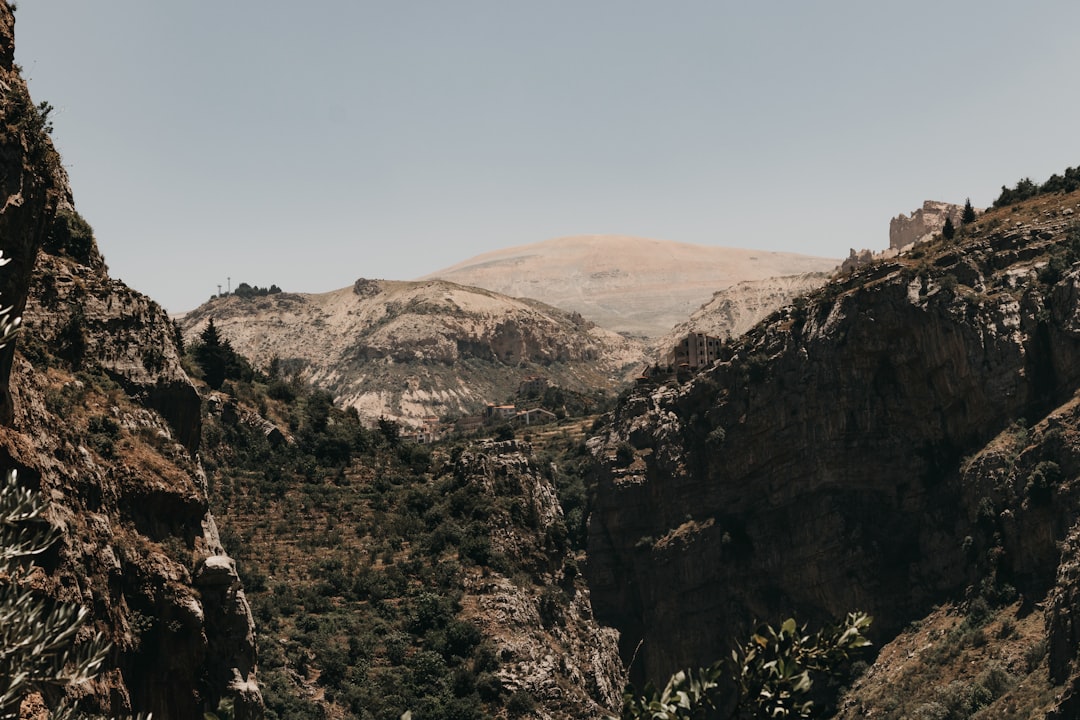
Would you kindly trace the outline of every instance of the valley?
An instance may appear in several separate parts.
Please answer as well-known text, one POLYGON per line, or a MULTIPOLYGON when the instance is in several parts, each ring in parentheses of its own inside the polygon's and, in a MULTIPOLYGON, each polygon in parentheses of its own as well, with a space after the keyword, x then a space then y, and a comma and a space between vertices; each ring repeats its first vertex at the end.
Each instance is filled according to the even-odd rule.
POLYGON ((984 211, 933 201, 893 222, 899 248, 858 254, 846 267, 824 258, 601 235, 574 236, 487 253, 416 281, 366 279, 324 293, 226 292, 179 318, 111 275, 49 135, 48 105, 34 104, 13 55, 13 7, 0 1, 0 266, 4 317, 22 316, 20 332, 0 348, 0 458, 17 479, 4 491, 42 500, 42 516, 12 511, 2 518, 6 548, 17 555, 20 528, 48 529, 52 542, 0 578, 0 599, 15 628, 31 604, 61 609, 62 649, 83 653, 100 639, 109 649, 86 683, 68 683, 30 667, 31 691, 0 696, 0 716, 45 718, 67 701, 93 716, 146 715, 162 720, 482 720, 670 717, 753 718, 769 716, 910 719, 1076 718, 1080 708, 1080 169, 1037 183, 1024 178, 984 211), (673 347, 691 338, 708 350, 683 364, 673 347))

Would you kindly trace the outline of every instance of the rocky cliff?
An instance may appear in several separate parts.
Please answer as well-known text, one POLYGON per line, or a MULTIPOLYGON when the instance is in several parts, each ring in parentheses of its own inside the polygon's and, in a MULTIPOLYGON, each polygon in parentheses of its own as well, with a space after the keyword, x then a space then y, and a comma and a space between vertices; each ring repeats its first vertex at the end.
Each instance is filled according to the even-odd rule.
POLYGON ((624 658, 641 642, 635 672, 658 679, 680 666, 710 662, 753 621, 796 615, 815 623, 857 608, 874 614, 877 638, 889 638, 936 603, 978 587, 992 595, 1010 585, 1029 598, 1050 597, 1049 640, 1055 677, 1070 678, 1076 596, 1068 541, 1079 517, 1069 405, 1080 380, 1080 270, 1075 266, 1080 232, 1070 218, 1080 195, 1050 196, 1010 213, 989 213, 950 243, 928 244, 907 255, 871 264, 778 312, 734 343, 721 361, 689 382, 638 388, 615 410, 609 432, 590 441, 598 464, 597 495, 590 528, 590 580, 597 616, 622 630, 624 658), (1007 473, 979 463, 1008 428, 1038 427, 1040 433, 1061 427, 1041 449, 1006 461, 1007 473))
POLYGON ((0 244, 12 262, 0 271, 0 292, 25 318, 18 344, 0 358, 0 384, 8 396, 0 436, 0 454, 6 468, 18 468, 20 480, 40 490, 49 502, 48 519, 62 530, 62 538, 42 560, 33 591, 92 610, 92 625, 111 641, 113 649, 101 676, 89 686, 74 689, 90 708, 109 713, 152 712, 155 718, 196 718, 228 696, 235 701, 236 717, 257 718, 262 706, 256 682, 253 623, 234 567, 222 548, 208 504, 205 477, 196 457, 200 427, 198 396, 179 364, 169 320, 157 305, 109 278, 88 227, 71 206, 71 192, 47 134, 47 108, 34 106, 12 60, 14 19, 9 5, 0 2, 0 199, 0 244))
POLYGON ((553 529, 564 521, 554 486, 534 460, 528 442, 484 443, 462 454, 457 472, 479 487, 494 508, 498 498, 513 498, 524 510, 517 521, 512 514, 495 513, 492 524, 492 548, 506 558, 513 572, 495 573, 474 570, 465 577, 464 616, 476 624, 492 643, 503 662, 499 672, 506 690, 526 692, 539 706, 531 716, 540 719, 599 717, 618 709, 626 676, 618 654, 618 634, 594 620, 588 588, 578 575, 575 554, 553 541, 553 529), (511 575, 524 572, 531 578, 527 585, 517 581, 511 575))
POLYGON ((512 397, 522 379, 537 374, 562 387, 582 392, 611 391, 621 386, 628 371, 641 367, 645 357, 640 344, 586 322, 582 317, 531 301, 506 297, 493 292, 443 281, 403 282, 362 279, 351 288, 315 295, 285 293, 256 298, 219 297, 184 316, 185 335, 194 343, 210 318, 238 352, 263 368, 276 356, 283 368, 332 393, 340 404, 355 407, 366 418, 391 417, 408 422, 427 417, 478 413, 486 403, 501 403, 512 397))
POLYGON ((686 320, 678 324, 662 337, 651 343, 653 357, 660 360, 679 342, 692 332, 697 332, 720 338, 736 337, 746 332, 779 308, 825 284, 829 278, 829 274, 821 272, 798 275, 768 278, 761 280, 741 282, 714 293, 712 299, 703 305, 686 320))

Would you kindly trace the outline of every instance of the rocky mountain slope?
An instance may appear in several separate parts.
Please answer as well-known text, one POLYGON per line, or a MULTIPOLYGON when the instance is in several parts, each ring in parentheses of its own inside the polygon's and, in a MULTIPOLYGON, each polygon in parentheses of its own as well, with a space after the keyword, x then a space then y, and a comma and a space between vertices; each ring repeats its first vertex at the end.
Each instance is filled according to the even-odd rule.
POLYGON ((590 393, 620 388, 628 373, 641 368, 645 357, 639 344, 593 325, 579 316, 534 302, 506 297, 493 292, 442 281, 404 282, 359 279, 353 287, 316 295, 283 293, 254 298, 228 296, 214 299, 183 317, 185 336, 194 342, 210 318, 238 352, 264 368, 276 356, 287 371, 299 371, 303 379, 330 391, 339 402, 370 418, 386 416, 409 422, 428 417, 476 413, 488 402, 506 402, 526 376, 541 375, 560 387, 590 393))
MULTIPOLYGON (((397 718, 408 709, 414 718, 596 718, 618 707, 624 676, 613 630, 599 626, 592 613, 588 590, 580 573, 584 488, 550 453, 521 440, 423 447, 399 439, 383 424, 379 430, 366 429, 355 415, 326 405, 325 394, 296 387, 296 397, 286 400, 271 397, 260 382, 236 381, 238 398, 214 402, 205 423, 203 451, 214 502, 230 545, 241 548, 238 559, 261 631, 260 676, 264 685, 268 719, 397 718), (291 442, 269 442, 260 425, 244 421, 261 408, 266 417, 295 428, 291 442)), ((587 455, 578 440, 578 460, 587 455)))
POLYGON ((579 314, 605 328, 630 335, 657 337, 664 335, 710 299, 715 292, 739 282, 806 273, 830 271, 840 264, 838 260, 775 252, 704 246, 623 236, 585 235, 557 239, 485 253, 426 276, 483 288, 514 297, 528 297, 579 314))
POLYGON ((1080 512, 1074 394, 1080 385, 1080 231, 1074 219, 1080 195, 1058 193, 989 213, 962 229, 954 242, 929 242, 898 258, 876 262, 775 313, 729 347, 726 357, 688 382, 640 386, 615 410, 610 431, 592 441, 599 476, 589 541, 589 577, 597 616, 622 631, 624 658, 640 644, 635 672, 658 680, 682 665, 705 664, 727 651, 730 641, 756 620, 797 615, 813 624, 857 608, 874 614, 877 640, 887 640, 946 600, 998 604, 1021 593, 1028 607, 1045 608, 1050 679, 1067 688, 1059 707, 1072 708, 1077 606, 1074 543, 1080 512))
POLYGON ((714 293, 712 299, 697 310, 686 320, 676 325, 664 335, 650 343, 652 355, 659 360, 689 333, 694 332, 721 338, 737 337, 753 327, 770 314, 799 297, 824 285, 830 277, 830 273, 818 272, 740 282, 714 293))
POLYGON ((208 502, 205 477, 195 455, 200 431, 199 397, 181 369, 168 318, 155 303, 109 278, 88 228, 73 210, 67 181, 47 134, 47 108, 34 106, 12 60, 14 17, 7 2, 0 4, 0 246, 11 263, 0 270, 1 299, 23 313, 24 326, 17 343, 0 354, 0 385, 5 396, 0 441, 4 469, 17 469, 20 481, 42 493, 48 502, 47 519, 61 530, 61 539, 39 560, 31 591, 91 610, 91 628, 103 633, 113 648, 98 680, 70 691, 84 698, 84 710, 112 713, 151 712, 159 719, 202 717, 204 711, 217 709, 219 699, 231 698, 237 718, 254 718, 261 712, 252 621, 234 566, 223 549, 208 502))

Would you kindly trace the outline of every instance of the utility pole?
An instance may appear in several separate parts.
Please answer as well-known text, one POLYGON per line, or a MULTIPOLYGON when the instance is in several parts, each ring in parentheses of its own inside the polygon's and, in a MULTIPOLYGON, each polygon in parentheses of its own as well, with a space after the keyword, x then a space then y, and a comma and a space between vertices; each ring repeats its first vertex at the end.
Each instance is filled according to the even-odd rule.
POLYGON ((228 293, 231 294, 231 276, 229 276, 228 278, 227 276, 228 286, 228 293))

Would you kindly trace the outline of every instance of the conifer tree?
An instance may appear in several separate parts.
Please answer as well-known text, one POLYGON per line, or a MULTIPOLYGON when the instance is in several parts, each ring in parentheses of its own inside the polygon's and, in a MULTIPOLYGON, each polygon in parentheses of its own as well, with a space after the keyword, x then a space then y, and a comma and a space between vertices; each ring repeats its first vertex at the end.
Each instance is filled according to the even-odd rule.
POLYGON ((947 240, 951 240, 955 236, 956 230, 951 218, 947 216, 942 231, 942 236, 947 240))
POLYGON ((976 220, 976 213, 971 203, 970 198, 967 198, 961 216, 961 224, 964 225, 970 224, 976 220))
POLYGON ((201 343, 195 350, 196 361, 203 371, 205 380, 211 389, 216 390, 221 388, 226 378, 226 371, 228 363, 229 348, 225 347, 222 341, 212 318, 210 319, 200 335, 201 343))

